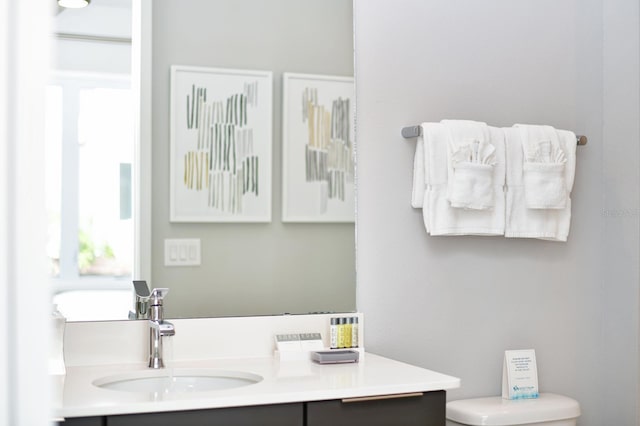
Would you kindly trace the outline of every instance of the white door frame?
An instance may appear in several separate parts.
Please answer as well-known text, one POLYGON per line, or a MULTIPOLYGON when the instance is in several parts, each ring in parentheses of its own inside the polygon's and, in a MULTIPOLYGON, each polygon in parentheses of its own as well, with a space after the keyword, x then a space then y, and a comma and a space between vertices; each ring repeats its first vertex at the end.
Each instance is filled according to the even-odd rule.
POLYGON ((49 22, 53 6, 49 0, 32 0, 28 2, 0 2, 0 91, 3 95, 0 99, 0 233, 0 324, 0 375, 0 425, 35 426, 49 424, 51 412, 48 379, 49 330, 51 306, 51 297, 46 278, 44 168, 44 109, 45 87, 49 62, 49 22))

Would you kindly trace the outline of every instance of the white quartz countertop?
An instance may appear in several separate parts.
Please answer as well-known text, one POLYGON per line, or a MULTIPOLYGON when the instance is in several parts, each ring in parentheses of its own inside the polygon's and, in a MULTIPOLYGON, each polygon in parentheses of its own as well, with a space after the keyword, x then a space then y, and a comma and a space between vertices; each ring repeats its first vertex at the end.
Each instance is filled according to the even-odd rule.
POLYGON ((349 364, 319 365, 309 360, 283 361, 269 357, 177 361, 166 368, 211 369, 229 371, 241 371, 261 376, 264 380, 251 385, 217 391, 165 394, 135 393, 103 389, 92 384, 97 380, 112 375, 148 370, 147 365, 142 363, 67 367, 62 402, 53 412, 56 417, 75 417, 109 415, 247 406, 349 398, 454 389, 460 386, 460 379, 369 353, 361 353, 359 363, 349 364))

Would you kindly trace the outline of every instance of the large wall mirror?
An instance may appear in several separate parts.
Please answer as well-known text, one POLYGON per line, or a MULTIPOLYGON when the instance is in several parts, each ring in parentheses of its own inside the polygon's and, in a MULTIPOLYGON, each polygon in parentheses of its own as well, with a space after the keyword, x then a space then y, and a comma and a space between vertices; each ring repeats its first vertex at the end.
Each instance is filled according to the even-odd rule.
MULTIPOLYGON (((282 75, 286 72, 338 76, 353 76, 353 29, 351 0, 164 0, 151 2, 152 41, 151 64, 151 158, 150 252, 150 277, 135 277, 147 280, 150 287, 165 287, 170 289, 165 302, 165 314, 171 318, 264 315, 290 313, 355 311, 355 235, 353 223, 282 223, 282 75), (172 65, 272 71, 273 75, 272 221, 268 223, 173 223, 169 221, 170 95, 170 69, 172 65), (202 265, 187 267, 169 267, 164 264, 164 240, 175 238, 200 238, 202 265)), ((91 50, 91 43, 119 52, 126 47, 126 34, 104 35, 91 32, 100 25, 79 25, 77 30, 58 29, 59 33, 78 32, 75 36, 58 36, 58 42, 64 44, 57 59, 66 61, 66 71, 76 65, 69 59, 76 48, 91 50)), ((88 16, 93 6, 93 18, 115 15, 131 19, 131 0, 93 0, 84 11, 88 16)), ((125 297, 113 302, 125 319, 132 305, 131 277, 124 276, 116 286, 125 297)), ((115 319, 112 315, 92 317, 86 298, 77 303, 85 305, 80 316, 69 318, 83 320, 115 319)), ((83 290, 104 289, 97 276, 79 274, 88 284, 83 290)), ((62 11, 56 16, 59 21, 71 21, 72 13, 79 17, 82 11, 62 11)), ((100 293, 97 305, 110 305, 109 293, 100 293)), ((120 203, 119 215, 127 221, 127 211, 120 203)), ((120 184, 127 169, 119 168, 120 184)), ((103 73, 122 74, 122 70, 107 70, 103 73)), ((72 260, 66 267, 77 268, 77 261, 72 260)), ((113 67, 109 60, 102 59, 103 65, 113 67)), ((61 289, 79 288, 62 285, 61 289)), ((64 304, 74 303, 63 297, 64 304)))

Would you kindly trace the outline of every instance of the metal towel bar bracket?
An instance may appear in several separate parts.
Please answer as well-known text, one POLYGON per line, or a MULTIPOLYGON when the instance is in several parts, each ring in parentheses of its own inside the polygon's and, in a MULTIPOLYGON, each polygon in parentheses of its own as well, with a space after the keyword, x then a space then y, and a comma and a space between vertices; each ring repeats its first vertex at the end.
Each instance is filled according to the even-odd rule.
MULTIPOLYGON (((421 136, 422 132, 422 127, 418 125, 419 126, 413 126, 403 127, 401 133, 404 138, 413 138, 421 136)), ((578 146, 586 145, 588 140, 586 136, 582 135, 576 135, 576 141, 578 146)))

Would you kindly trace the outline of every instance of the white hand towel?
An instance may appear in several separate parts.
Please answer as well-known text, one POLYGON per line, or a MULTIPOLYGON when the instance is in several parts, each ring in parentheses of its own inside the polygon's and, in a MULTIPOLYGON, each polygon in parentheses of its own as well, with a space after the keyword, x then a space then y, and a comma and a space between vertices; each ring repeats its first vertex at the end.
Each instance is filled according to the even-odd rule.
POLYGON ((425 183, 425 165, 424 142, 422 134, 416 142, 416 148, 414 157, 413 180, 411 204, 413 208, 422 208, 424 203, 425 183))
POLYGON ((524 152, 523 177, 526 207, 534 209, 565 209, 569 193, 565 180, 565 172, 567 159, 558 137, 556 130, 552 126, 530 125, 514 125, 519 129, 522 140, 522 148, 524 152))
MULTIPOLYGON (((567 196, 564 208, 544 209, 528 208, 525 193, 524 165, 526 161, 526 155, 532 152, 523 150, 522 130, 518 127, 504 128, 506 148, 506 160, 507 164, 506 175, 506 213, 505 236, 509 238, 535 238, 556 241, 566 241, 570 230, 571 210, 571 200, 569 195, 573 185, 575 170, 576 137, 574 133, 562 130, 554 130, 558 143, 566 159, 563 180, 567 192, 567 196)), ((542 152, 546 155, 547 150, 543 148, 542 152)))
POLYGON ((443 188, 446 194, 448 175, 448 159, 446 145, 446 139, 443 139, 442 126, 438 123, 422 123, 422 136, 421 140, 423 144, 424 184, 423 183, 424 192, 422 198, 423 202, 422 206, 424 223, 427 233, 431 234, 432 226, 432 218, 437 218, 441 215, 435 211, 439 203, 434 203, 433 193, 440 193, 443 188))
POLYGON ((425 193, 423 199, 423 216, 426 229, 432 235, 502 235, 504 231, 504 197, 503 190, 505 170, 504 136, 500 129, 486 127, 483 139, 494 147, 490 155, 486 150, 478 150, 478 158, 488 158, 492 154, 495 163, 493 167, 491 179, 493 202, 493 208, 480 209, 460 208, 453 207, 449 201, 450 183, 454 173, 453 163, 450 159, 450 133, 445 123, 422 123, 424 150, 424 161, 425 193))
POLYGON ((463 120, 444 120, 440 122, 446 127, 448 138, 448 154, 449 168, 451 172, 449 176, 448 197, 452 207, 479 210, 491 209, 495 206, 493 181, 493 171, 495 163, 495 146, 491 143, 489 128, 485 123, 463 120))

